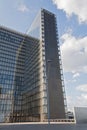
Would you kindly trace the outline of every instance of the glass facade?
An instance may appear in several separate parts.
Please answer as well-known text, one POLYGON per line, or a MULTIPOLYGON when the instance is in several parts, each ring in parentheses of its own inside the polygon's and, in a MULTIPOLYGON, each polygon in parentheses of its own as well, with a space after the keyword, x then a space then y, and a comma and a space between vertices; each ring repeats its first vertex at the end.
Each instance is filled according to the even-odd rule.
POLYGON ((48 118, 48 106, 49 104, 49 109, 50 119, 66 118, 65 117, 65 108, 64 87, 62 83, 61 69, 60 60, 58 38, 57 33, 56 20, 55 15, 46 10, 42 9, 37 16, 31 26, 28 32, 30 34, 22 34, 4 27, 0 26, 0 122, 15 122, 42 121, 48 118), (35 38, 39 38, 39 40, 37 39, 35 38), (48 94, 49 92, 49 96, 48 98, 48 94))
POLYGON ((30 121, 40 121, 40 74, 39 69, 40 65, 40 59, 39 55, 40 51, 39 44, 39 40, 20 34, 2 27, 0 27, 0 122, 11 122, 30 121))
POLYGON ((41 14, 41 22, 42 22, 41 26, 42 38, 42 43, 44 44, 45 48, 45 55, 46 69, 47 85, 48 89, 49 103, 48 101, 49 109, 49 118, 52 119, 62 119, 66 118, 66 113, 65 111, 66 105, 64 101, 66 101, 66 98, 64 97, 65 93, 65 91, 63 91, 64 87, 62 79, 62 75, 63 76, 61 72, 62 72, 61 65, 60 52, 59 45, 58 34, 57 29, 56 18, 54 14, 44 9, 42 9, 41 14))
POLYGON ((39 38, 40 40, 40 33, 41 29, 40 31, 41 21, 41 10, 37 15, 33 22, 32 23, 27 33, 32 36, 36 38, 39 38))
MULTIPOLYGON (((20 35, 18 35, 0 27, 0 122, 5 122, 9 121, 9 120, 12 115, 14 107, 14 103, 15 89, 16 84, 17 80, 16 69, 17 60, 16 60, 18 52, 18 49, 21 44, 21 43, 23 39, 24 38, 20 35)), ((19 59, 20 61, 20 66, 21 66, 19 70, 20 75, 17 76, 19 77, 21 81, 22 80, 23 74, 23 68, 22 70, 23 65, 22 64, 24 59, 19 59)), ((21 86, 22 83, 19 82, 19 86, 21 86)))
MULTIPOLYGON (((56 22, 56 18, 54 14, 44 9, 41 9, 41 12, 38 14, 30 28, 29 35, 34 36, 36 31, 34 31, 34 29, 36 30, 36 23, 37 23, 39 31, 37 31, 39 33, 40 41, 41 56, 42 58, 41 62, 43 65, 43 70, 42 77, 43 81, 42 85, 43 87, 45 83, 45 85, 46 91, 43 90, 43 93, 47 92, 46 100, 47 104, 45 104, 45 105, 42 109, 43 112, 41 118, 42 116, 41 120, 43 120, 47 118, 54 119, 66 118, 67 107, 66 104, 66 100, 64 86, 63 78, 61 61, 60 54, 59 44, 58 37, 57 26, 56 22), (44 112, 45 109, 45 114, 44 112), (40 22, 37 22, 38 21, 40 22)), ((44 100, 44 99, 45 98, 41 99, 44 100)))

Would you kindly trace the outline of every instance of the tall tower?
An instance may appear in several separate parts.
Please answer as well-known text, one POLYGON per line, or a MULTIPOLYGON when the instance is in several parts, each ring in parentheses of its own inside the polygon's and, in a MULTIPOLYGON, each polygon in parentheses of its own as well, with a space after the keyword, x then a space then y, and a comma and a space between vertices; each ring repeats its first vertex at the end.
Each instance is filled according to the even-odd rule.
MULTIPOLYGON (((41 64, 43 65, 42 78, 42 89, 45 84, 46 90, 46 91, 43 90, 45 96, 47 94, 47 98, 45 97, 41 100, 49 99, 47 101, 47 107, 45 103, 45 112, 44 112, 42 107, 42 121, 46 116, 46 108, 48 108, 47 111, 47 116, 49 113, 49 118, 51 119, 66 118, 66 103, 64 87, 62 78, 63 76, 61 72, 62 72, 60 56, 59 42, 58 39, 57 29, 56 18, 54 14, 44 9, 41 9, 41 13, 40 11, 37 16, 31 26, 29 30, 29 34, 35 37, 40 38, 41 57, 41 64)), ((42 106, 43 108, 43 105, 42 106)))
POLYGON ((16 31, 0 26, 0 102, 0 122, 16 122, 43 121, 46 119, 62 119, 66 118, 66 104, 64 88, 61 70, 62 70, 61 66, 60 53, 58 38, 57 30, 56 19, 54 14, 42 8, 33 22, 29 30, 29 35, 20 33, 16 31))

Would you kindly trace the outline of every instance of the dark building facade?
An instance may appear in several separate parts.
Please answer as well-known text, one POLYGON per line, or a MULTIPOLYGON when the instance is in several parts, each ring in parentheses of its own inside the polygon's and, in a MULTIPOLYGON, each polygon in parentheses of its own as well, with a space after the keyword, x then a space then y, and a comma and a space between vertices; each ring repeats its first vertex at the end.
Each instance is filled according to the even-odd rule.
POLYGON ((57 28, 55 15, 44 10, 43 9, 41 13, 42 19, 42 24, 43 22, 42 31, 42 38, 45 45, 45 50, 46 66, 46 73, 48 81, 48 85, 49 99, 49 109, 50 117, 51 119, 60 118, 65 118, 65 114, 64 97, 63 88, 62 84, 61 75, 60 60, 60 56, 58 42, 57 28))
POLYGON ((60 53, 58 39, 57 30, 56 19, 54 14, 49 12, 49 11, 42 9, 32 24, 29 31, 29 35, 25 34, 22 34, 4 27, 0 27, 0 122, 14 122, 35 121, 42 121, 47 118, 54 119, 66 118, 66 103, 64 87, 62 80, 61 66, 60 59, 60 53))

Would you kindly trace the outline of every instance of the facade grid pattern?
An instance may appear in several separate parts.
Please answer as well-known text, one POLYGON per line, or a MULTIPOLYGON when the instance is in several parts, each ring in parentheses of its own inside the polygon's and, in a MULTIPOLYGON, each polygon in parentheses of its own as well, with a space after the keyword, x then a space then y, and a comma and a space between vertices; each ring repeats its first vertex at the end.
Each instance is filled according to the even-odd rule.
POLYGON ((25 122, 32 121, 43 121, 48 118, 48 112, 50 116, 50 119, 59 119, 66 118, 65 111, 65 100, 64 93, 65 95, 64 86, 62 83, 61 66, 60 61, 59 46, 57 30, 56 19, 54 14, 44 9, 41 9, 41 10, 32 24, 30 28, 30 30, 29 35, 24 34, 20 33, 17 32, 4 27, 0 26, 0 122, 22 122, 27 121, 25 122), (49 101, 48 98, 48 92, 49 94, 49 101), (48 110, 48 104, 49 106, 49 113, 48 110), (37 23, 37 27, 35 26, 36 24, 34 23, 37 23))

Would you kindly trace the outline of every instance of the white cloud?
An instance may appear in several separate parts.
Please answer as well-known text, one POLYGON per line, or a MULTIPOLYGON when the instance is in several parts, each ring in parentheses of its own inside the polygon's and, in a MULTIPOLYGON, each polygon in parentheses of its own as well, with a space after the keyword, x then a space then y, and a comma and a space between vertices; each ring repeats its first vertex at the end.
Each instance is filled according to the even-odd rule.
POLYGON ((76 89, 82 92, 87 92, 87 84, 82 84, 84 85, 77 86, 76 89))
POLYGON ((73 76, 73 78, 79 77, 81 75, 79 73, 75 73, 73 76))
POLYGON ((80 106, 78 107, 82 106, 86 106, 87 108, 87 94, 80 94, 82 95, 78 96, 76 100, 77 100, 76 105, 76 106, 80 106))
POLYGON ((18 7, 18 11, 23 12, 28 12, 29 10, 29 8, 24 4, 20 4, 18 7))
POLYGON ((66 72, 78 73, 83 72, 87 73, 87 36, 86 36, 82 38, 77 38, 74 36, 72 36, 72 34, 68 32, 69 33, 65 33, 61 38, 62 43, 61 48, 61 52, 63 64, 64 70, 66 72))
POLYGON ((60 9, 61 9, 65 12, 67 12, 65 13, 69 16, 72 16, 74 14, 77 16, 80 23, 83 22, 87 23, 87 0, 52 0, 55 5, 56 3, 57 8, 60 9))
POLYGON ((71 96, 67 96, 67 103, 68 109, 72 110, 74 106, 73 102, 73 98, 71 96))
POLYGON ((63 80, 65 81, 65 85, 66 84, 74 83, 78 80, 74 79, 70 79, 68 80, 63 80))
POLYGON ((74 107, 87 107, 87 94, 82 94, 79 96, 75 96, 75 98, 71 96, 67 96, 67 104, 69 109, 72 110, 73 110, 74 107))

